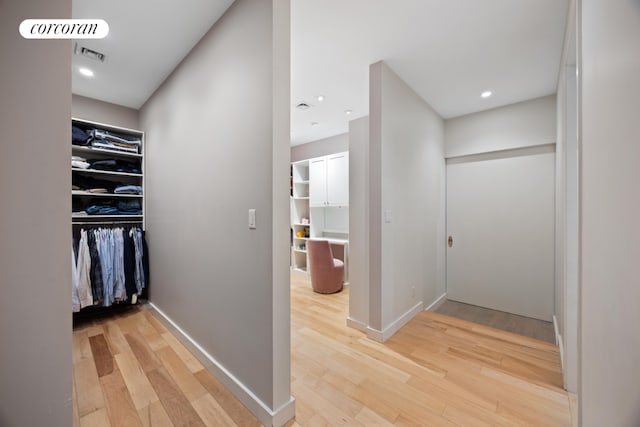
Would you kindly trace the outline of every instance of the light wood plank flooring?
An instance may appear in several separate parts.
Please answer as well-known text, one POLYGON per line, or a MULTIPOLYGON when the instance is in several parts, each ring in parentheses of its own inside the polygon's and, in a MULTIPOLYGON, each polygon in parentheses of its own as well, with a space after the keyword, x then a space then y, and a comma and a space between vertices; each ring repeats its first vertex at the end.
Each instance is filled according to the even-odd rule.
POLYGON ((434 311, 438 313, 481 324, 514 333, 549 342, 555 345, 555 335, 553 323, 486 308, 476 306, 455 301, 447 300, 434 311))
POLYGON ((82 322, 73 328, 73 426, 98 426, 146 427, 159 426, 261 426, 258 420, 205 369, 195 357, 143 306, 137 306, 119 314, 82 322))
POLYGON ((370 340, 360 332, 345 326, 348 309, 348 290, 333 295, 322 295, 313 293, 304 275, 293 273, 292 281, 292 392, 296 399, 298 425, 365 425, 434 426, 571 426, 569 397, 561 387, 562 381, 558 348, 548 343, 432 312, 422 312, 383 345, 370 340))
MULTIPOLYGON (((313 293, 305 275, 293 273, 292 281, 292 393, 296 398, 296 417, 288 426, 346 425, 353 426, 391 425, 406 426, 571 426, 570 398, 561 388, 560 362, 557 348, 551 344, 435 313, 422 312, 384 345, 368 340, 364 334, 345 325, 348 309, 348 290, 330 296, 313 293)), ((104 320, 97 320, 76 328, 73 335, 74 397, 74 426, 180 426, 184 425, 243 426, 259 425, 257 420, 207 372, 191 354, 144 307, 104 320)))

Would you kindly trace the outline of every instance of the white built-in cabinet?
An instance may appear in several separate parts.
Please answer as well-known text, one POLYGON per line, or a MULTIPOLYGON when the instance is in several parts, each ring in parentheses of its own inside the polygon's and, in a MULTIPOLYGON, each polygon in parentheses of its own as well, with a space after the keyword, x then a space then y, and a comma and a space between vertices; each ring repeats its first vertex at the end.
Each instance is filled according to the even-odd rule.
POLYGON ((332 206, 348 206, 349 202, 349 165, 348 152, 344 152, 321 157, 315 158, 309 160, 309 204, 311 207, 332 206))
MULTIPOLYGON (((294 270, 308 272, 308 259, 306 245, 309 238, 321 238, 329 240, 332 244, 337 246, 335 250, 342 253, 340 257, 346 261, 348 246, 349 164, 348 152, 343 152, 291 163, 291 228, 292 232, 291 245, 291 265, 294 270)), ((347 278, 347 269, 345 269, 345 281, 347 278)))

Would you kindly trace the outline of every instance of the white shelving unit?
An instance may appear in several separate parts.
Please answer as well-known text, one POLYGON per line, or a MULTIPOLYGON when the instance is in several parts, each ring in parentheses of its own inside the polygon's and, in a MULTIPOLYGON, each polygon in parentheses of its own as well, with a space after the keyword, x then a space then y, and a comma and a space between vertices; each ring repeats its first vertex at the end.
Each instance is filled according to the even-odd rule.
POLYGON ((115 150, 82 145, 72 145, 72 155, 85 158, 89 161, 100 160, 123 160, 135 163, 141 173, 135 173, 93 169, 71 168, 73 177, 81 176, 126 185, 137 185, 142 187, 142 194, 134 194, 95 193, 84 190, 72 190, 72 197, 74 208, 72 219, 72 224, 116 224, 120 222, 138 223, 144 228, 145 215, 144 164, 144 132, 137 130, 124 128, 101 123, 73 118, 72 125, 87 131, 91 129, 97 129, 115 134, 126 139, 139 139, 142 143, 138 153, 115 150), (139 200, 142 208, 142 214, 138 215, 121 214, 111 215, 90 215, 76 211, 81 207, 90 204, 92 200, 112 200, 116 203, 125 200, 139 200))
POLYGON ((291 168, 292 173, 291 210, 292 246, 291 262, 293 270, 308 272, 308 263, 306 246, 306 242, 311 234, 311 229, 309 203, 309 162, 306 160, 292 163, 291 168))

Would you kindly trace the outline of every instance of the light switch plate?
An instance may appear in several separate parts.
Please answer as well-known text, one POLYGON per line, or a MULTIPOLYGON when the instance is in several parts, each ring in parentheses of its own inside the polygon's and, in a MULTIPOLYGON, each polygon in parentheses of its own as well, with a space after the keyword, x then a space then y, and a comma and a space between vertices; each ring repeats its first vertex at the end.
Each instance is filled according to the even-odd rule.
POLYGON ((248 214, 248 223, 249 229, 256 229, 256 209, 249 209, 248 214))
POLYGON ((387 223, 391 223, 392 221, 392 211, 390 210, 385 210, 384 213, 384 222, 387 223))

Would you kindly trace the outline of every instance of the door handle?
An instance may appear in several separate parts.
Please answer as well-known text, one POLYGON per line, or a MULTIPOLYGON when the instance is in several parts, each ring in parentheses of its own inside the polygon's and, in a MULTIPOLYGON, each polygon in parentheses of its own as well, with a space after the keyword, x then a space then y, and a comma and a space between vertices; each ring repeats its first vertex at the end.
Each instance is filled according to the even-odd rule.
POLYGON ((453 245, 453 237, 450 235, 448 238, 448 246, 451 248, 453 245))

